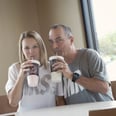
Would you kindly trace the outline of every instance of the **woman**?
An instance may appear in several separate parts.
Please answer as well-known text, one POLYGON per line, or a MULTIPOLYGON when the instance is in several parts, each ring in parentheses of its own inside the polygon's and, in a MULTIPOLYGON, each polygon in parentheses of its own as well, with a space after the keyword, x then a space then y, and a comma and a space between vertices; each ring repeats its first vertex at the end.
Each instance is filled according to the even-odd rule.
POLYGON ((13 106, 17 106, 18 104, 18 111, 26 111, 34 109, 42 108, 47 107, 52 107, 52 106, 64 104, 64 103, 59 101, 59 97, 61 99, 63 95, 63 93, 62 88, 60 83, 54 83, 51 81, 49 64, 47 60, 47 53, 45 45, 41 37, 38 32, 32 31, 27 31, 29 32, 24 32, 20 35, 19 44, 19 62, 15 63, 14 63, 9 67, 8 74, 8 80, 6 84, 6 90, 8 97, 9 103, 13 106), (27 72, 29 71, 29 67, 33 66, 31 59, 38 60, 40 63, 41 64, 39 68, 39 78, 38 86, 36 87, 29 87, 27 81, 27 72))

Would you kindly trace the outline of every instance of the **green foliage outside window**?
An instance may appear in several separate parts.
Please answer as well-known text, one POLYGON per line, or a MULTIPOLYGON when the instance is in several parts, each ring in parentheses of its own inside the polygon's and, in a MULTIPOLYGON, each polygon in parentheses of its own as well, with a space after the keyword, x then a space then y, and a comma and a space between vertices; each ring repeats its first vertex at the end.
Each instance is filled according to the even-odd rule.
POLYGON ((116 32, 111 34, 110 34, 103 37, 99 39, 99 45, 101 54, 104 58, 105 60, 108 59, 111 61, 114 60, 116 60, 116 32))

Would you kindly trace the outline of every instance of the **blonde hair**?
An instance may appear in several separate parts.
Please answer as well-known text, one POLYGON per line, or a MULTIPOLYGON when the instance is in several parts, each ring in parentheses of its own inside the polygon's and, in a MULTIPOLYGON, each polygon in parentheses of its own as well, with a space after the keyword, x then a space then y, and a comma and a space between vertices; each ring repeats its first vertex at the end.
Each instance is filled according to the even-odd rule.
POLYGON ((40 61, 41 65, 44 65, 47 69, 47 52, 46 47, 42 38, 38 32, 34 31, 28 31, 21 33, 19 40, 19 62, 22 63, 25 61, 26 61, 26 59, 23 53, 22 48, 22 42, 23 40, 28 38, 32 38, 36 40, 38 45, 40 49, 40 56, 38 60, 40 61))

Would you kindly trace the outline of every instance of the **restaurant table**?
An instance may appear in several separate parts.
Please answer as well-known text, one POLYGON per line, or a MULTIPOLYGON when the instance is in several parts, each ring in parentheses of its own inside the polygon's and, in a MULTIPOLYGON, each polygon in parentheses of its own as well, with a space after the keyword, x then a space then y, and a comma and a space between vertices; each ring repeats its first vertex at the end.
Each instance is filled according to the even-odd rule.
MULTIPOLYGON (((11 113, 14 114, 14 116, 89 116, 89 111, 92 110, 98 110, 103 109, 116 108, 116 101, 105 101, 107 102, 102 102, 86 103, 79 104, 69 105, 61 106, 49 108, 44 108, 36 110, 32 110, 27 112, 23 112, 11 113)), ((5 114, 3 115, 9 116, 11 115, 5 114)))

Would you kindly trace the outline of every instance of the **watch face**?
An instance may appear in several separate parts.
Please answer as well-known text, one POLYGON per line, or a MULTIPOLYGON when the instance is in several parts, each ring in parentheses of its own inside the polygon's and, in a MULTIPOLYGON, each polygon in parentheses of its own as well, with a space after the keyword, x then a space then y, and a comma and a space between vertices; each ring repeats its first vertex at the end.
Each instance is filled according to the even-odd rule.
POLYGON ((73 74, 77 77, 81 76, 77 73, 75 73, 73 74))
POLYGON ((72 81, 74 82, 78 79, 80 78, 80 74, 76 73, 73 73, 73 76, 72 81))

